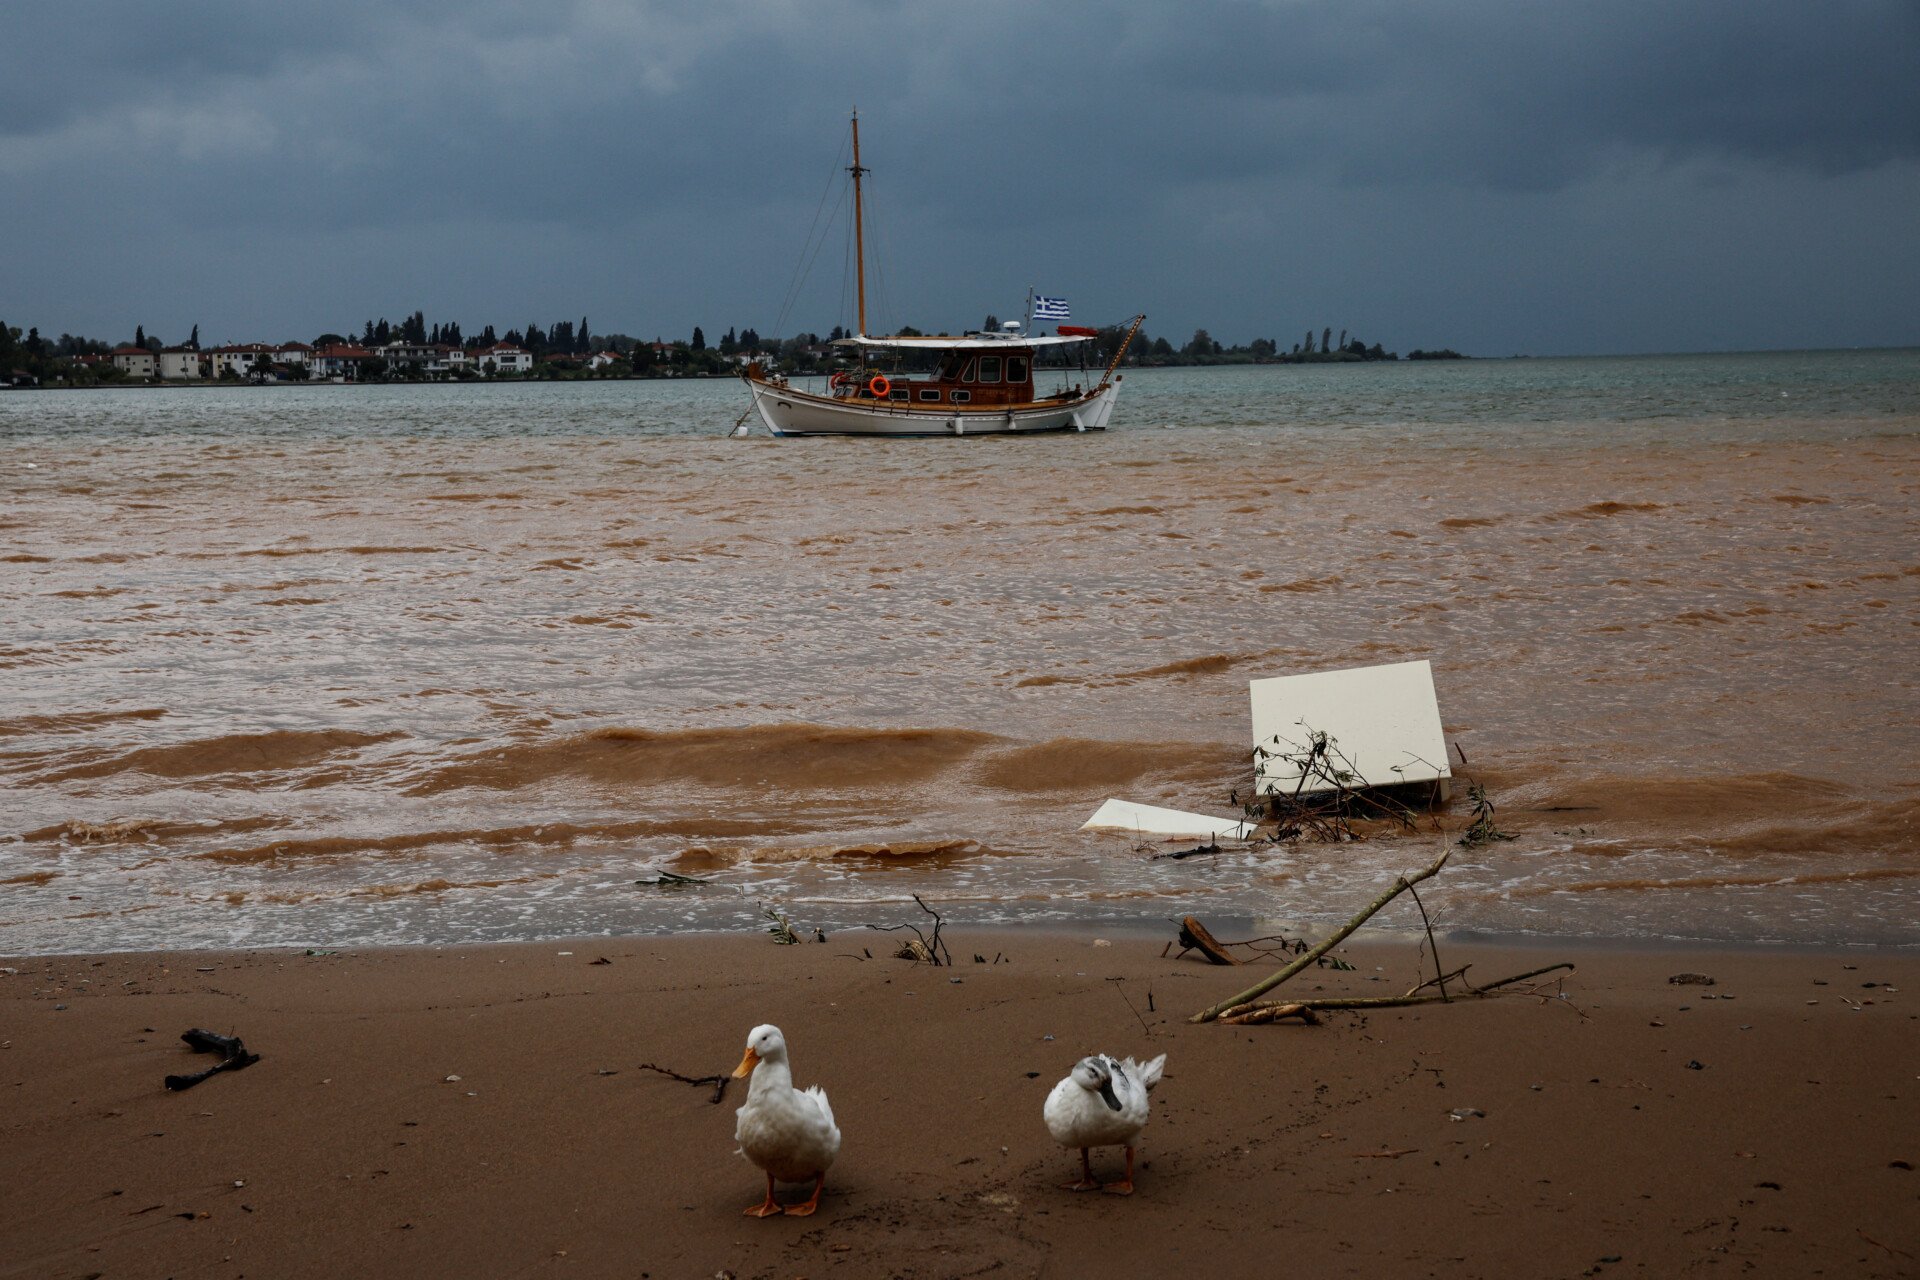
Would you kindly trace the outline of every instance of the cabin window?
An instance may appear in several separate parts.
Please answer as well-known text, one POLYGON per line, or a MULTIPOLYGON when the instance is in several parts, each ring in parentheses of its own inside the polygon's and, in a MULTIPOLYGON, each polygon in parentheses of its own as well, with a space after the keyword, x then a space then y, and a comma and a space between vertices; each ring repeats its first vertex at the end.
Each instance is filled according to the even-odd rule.
POLYGON ((1006 381, 1010 383, 1024 383, 1028 381, 1030 374, 1028 358, 1023 356, 1007 357, 1006 370, 1006 381))
POLYGON ((941 398, 941 392, 937 389, 921 389, 919 392, 919 400, 926 402, 938 402, 941 398))
POLYGON ((968 357, 959 376, 958 380, 963 382, 970 383, 974 382, 976 378, 976 372, 975 361, 968 357))
POLYGON ((978 360, 978 381, 982 383, 998 383, 1001 379, 1001 357, 996 356, 981 356, 978 360))
POLYGON ((891 388, 889 394, 889 399, 897 401, 909 401, 911 397, 910 391, 905 388, 891 388))
POLYGON ((954 403, 967 403, 971 401, 971 392, 967 390, 955 390, 950 393, 950 401, 954 403))

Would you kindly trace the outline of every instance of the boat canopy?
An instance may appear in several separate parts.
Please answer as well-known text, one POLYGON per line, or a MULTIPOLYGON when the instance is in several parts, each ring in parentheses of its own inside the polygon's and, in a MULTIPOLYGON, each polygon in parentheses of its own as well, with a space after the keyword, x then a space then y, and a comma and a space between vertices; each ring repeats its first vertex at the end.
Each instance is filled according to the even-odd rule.
POLYGON ((1091 336, 1025 336, 1013 333, 1004 334, 987 332, 961 336, 935 335, 913 336, 852 336, 835 340, 831 345, 837 346, 915 350, 974 350, 1006 347, 1033 348, 1091 342, 1091 336))

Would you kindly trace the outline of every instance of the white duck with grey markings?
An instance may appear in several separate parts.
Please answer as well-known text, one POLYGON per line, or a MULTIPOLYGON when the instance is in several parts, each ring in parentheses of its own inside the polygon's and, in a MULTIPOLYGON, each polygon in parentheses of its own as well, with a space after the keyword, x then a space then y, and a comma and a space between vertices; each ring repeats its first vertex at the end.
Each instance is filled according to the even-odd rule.
POLYGON ((1116 1194, 1133 1193, 1134 1141, 1149 1119, 1149 1094, 1161 1079, 1165 1063, 1164 1054, 1144 1064, 1097 1054, 1084 1058, 1051 1090, 1042 1111, 1050 1133, 1064 1147, 1081 1151, 1082 1179, 1065 1185, 1078 1192, 1097 1189, 1116 1194), (1121 1181, 1103 1185, 1093 1178, 1089 1148, 1116 1145, 1125 1147, 1126 1175, 1121 1181))

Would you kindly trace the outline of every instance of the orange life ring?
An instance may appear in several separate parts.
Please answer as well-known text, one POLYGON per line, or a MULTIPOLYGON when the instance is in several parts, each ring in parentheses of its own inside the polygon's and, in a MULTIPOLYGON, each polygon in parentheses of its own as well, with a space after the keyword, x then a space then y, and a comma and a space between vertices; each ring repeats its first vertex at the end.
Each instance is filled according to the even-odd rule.
POLYGON ((880 399, 888 398, 891 388, 890 381, 883 375, 875 374, 868 383, 868 389, 873 398, 880 399))
POLYGON ((836 388, 848 386, 851 381, 850 375, 844 371, 839 371, 832 374, 830 380, 830 385, 836 388))

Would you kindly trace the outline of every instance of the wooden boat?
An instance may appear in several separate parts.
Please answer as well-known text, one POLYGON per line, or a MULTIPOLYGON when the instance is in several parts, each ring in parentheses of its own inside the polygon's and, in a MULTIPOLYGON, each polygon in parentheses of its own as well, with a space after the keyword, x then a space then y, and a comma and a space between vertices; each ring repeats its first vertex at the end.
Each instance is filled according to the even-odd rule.
POLYGON ((852 137, 858 332, 835 342, 851 363, 813 391, 749 364, 743 376, 752 398, 751 408, 774 436, 842 435, 933 436, 1105 430, 1122 381, 1116 370, 1145 317, 1136 315, 1096 383, 1089 368, 1079 381, 1042 393, 1035 386, 1036 361, 1040 352, 1091 343, 1098 331, 1061 324, 1052 335, 1031 334, 1031 322, 1008 322, 1002 329, 955 336, 870 336, 867 331, 864 279, 864 237, 858 121, 855 114, 852 137), (904 357, 927 372, 915 376, 877 368, 872 356, 884 352, 904 357))

